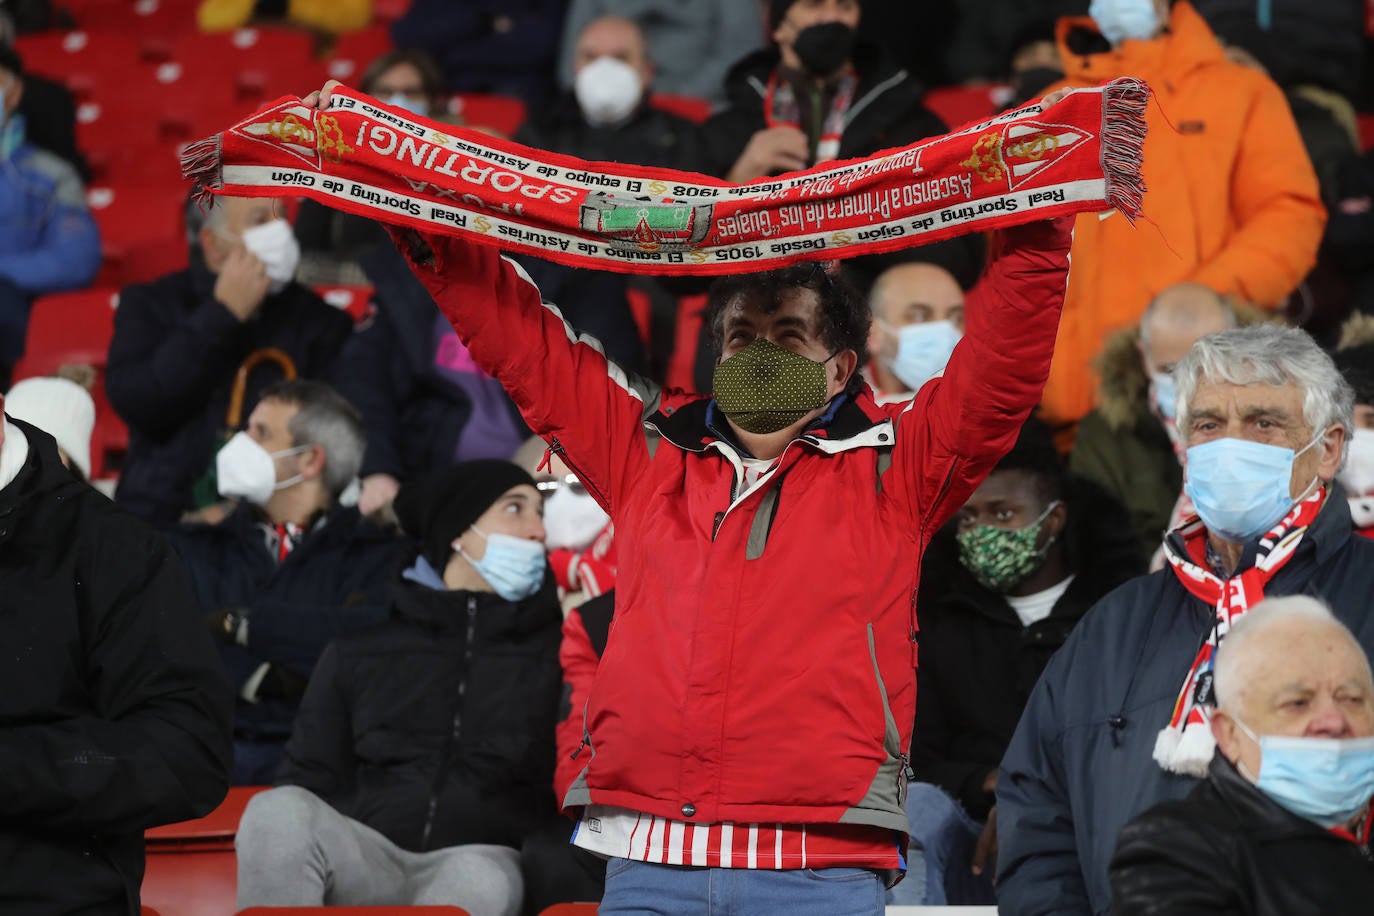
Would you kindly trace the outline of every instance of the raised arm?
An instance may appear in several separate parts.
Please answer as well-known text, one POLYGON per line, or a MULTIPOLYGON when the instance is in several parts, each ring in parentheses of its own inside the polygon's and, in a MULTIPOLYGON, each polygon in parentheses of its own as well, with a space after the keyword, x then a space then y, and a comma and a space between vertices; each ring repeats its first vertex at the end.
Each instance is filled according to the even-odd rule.
POLYGON ((596 339, 577 335, 554 306, 543 303, 540 293, 523 269, 491 248, 455 238, 431 234, 402 233, 397 236, 414 269, 479 366, 502 383, 532 431, 549 442, 608 512, 613 514, 625 487, 649 459, 642 420, 657 409, 659 389, 644 379, 628 374, 605 357, 596 339), (429 250, 417 259, 412 241, 422 239, 429 250))
POLYGON ((988 270, 966 297, 966 335, 955 348, 942 378, 926 383, 896 420, 897 438, 891 470, 904 485, 883 490, 904 507, 927 540, 951 517, 1012 445, 1023 422, 1041 398, 1055 341, 1067 280, 1072 218, 1063 218, 1008 228, 994 237, 988 270))

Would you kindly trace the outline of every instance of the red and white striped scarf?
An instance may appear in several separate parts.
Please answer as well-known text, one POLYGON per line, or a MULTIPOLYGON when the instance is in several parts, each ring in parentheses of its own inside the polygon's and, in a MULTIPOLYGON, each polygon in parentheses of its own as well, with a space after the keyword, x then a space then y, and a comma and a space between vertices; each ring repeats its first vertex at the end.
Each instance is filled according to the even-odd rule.
POLYGON ((1261 537, 1254 565, 1224 580, 1210 570, 1206 558, 1208 531, 1199 518, 1193 518, 1165 541, 1165 555, 1176 576, 1188 591, 1215 608, 1216 619, 1188 672, 1168 725, 1158 734, 1153 756, 1162 768, 1174 772, 1203 778, 1215 747, 1210 728, 1210 709, 1213 704, 1213 664, 1217 648, 1236 621, 1250 608, 1263 599, 1265 586, 1292 556, 1321 509, 1327 492, 1321 488, 1293 506, 1287 515, 1261 537))

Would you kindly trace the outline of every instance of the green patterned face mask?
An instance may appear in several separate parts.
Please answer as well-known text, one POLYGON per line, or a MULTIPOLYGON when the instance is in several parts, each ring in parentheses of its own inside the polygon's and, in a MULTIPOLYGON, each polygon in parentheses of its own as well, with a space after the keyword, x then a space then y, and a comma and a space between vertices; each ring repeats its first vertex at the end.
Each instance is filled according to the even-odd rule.
POLYGON ((986 525, 979 525, 957 532, 960 561, 979 584, 998 594, 1006 594, 1041 568, 1055 539, 1051 537, 1040 549, 1035 548, 1044 520, 1060 502, 1054 500, 1036 520, 1020 529, 1007 529, 986 525))
POLYGON ((765 434, 784 429, 825 404, 827 397, 825 364, 794 353, 760 336, 737 353, 718 364, 714 370, 713 391, 717 405, 731 421, 747 432, 765 434))

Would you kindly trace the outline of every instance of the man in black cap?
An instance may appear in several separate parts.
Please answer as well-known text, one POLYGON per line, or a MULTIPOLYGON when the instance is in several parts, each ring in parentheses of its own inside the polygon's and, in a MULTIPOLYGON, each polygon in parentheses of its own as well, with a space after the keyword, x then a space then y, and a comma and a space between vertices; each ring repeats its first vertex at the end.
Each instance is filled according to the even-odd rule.
POLYGON ((310 681, 276 788, 253 798, 238 832, 239 906, 457 904, 473 914, 515 916, 521 905, 517 849, 528 831, 551 813, 555 718, 560 688, 558 661, 561 613, 544 556, 541 496, 527 473, 506 461, 472 461, 403 486, 394 504, 399 520, 422 546, 385 624, 338 639, 326 649, 310 681))
POLYGON ((885 49, 856 37, 861 13, 859 0, 771 0, 769 27, 775 46, 757 51, 738 62, 726 76, 727 107, 704 123, 705 171, 741 183, 769 175, 806 168, 819 162, 867 155, 885 148, 907 145, 946 130, 946 125, 922 104, 922 90, 910 75, 890 60, 885 49))

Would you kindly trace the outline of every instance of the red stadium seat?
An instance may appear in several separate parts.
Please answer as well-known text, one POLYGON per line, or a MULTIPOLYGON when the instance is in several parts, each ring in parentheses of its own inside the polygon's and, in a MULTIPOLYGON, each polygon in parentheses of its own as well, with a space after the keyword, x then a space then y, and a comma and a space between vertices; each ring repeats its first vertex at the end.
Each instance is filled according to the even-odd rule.
POLYGON ((100 0, 68 0, 64 4, 72 14, 78 27, 85 30, 122 29, 133 31, 145 39, 161 39, 168 51, 172 40, 177 34, 196 30, 196 8, 199 0, 100 0))
POLYGON ((667 368, 665 381, 668 386, 689 391, 695 389, 694 370, 700 332, 708 300, 708 294, 681 296, 678 301, 677 321, 671 360, 667 368))
POLYGON ((649 100, 649 106, 673 114, 697 124, 701 124, 710 116, 712 108, 711 103, 706 100, 690 96, 659 93, 654 93, 649 100))
POLYGON ((952 128, 959 127, 971 122, 985 119, 998 111, 1006 94, 1006 86, 988 83, 932 89, 924 98, 924 104, 952 128))
POLYGON ((251 907, 239 911, 237 916, 468 916, 467 911, 457 906, 439 905, 397 906, 325 906, 251 907))
POLYGON ((388 27, 381 25, 375 25, 366 29, 341 36, 337 41, 326 65, 329 78, 338 79, 352 86, 357 86, 364 71, 373 60, 394 49, 388 27))
POLYGON ((235 787, 230 789, 225 801, 206 817, 151 829, 145 833, 147 862, 141 893, 144 902, 165 916, 226 916, 234 912, 237 902, 237 867, 233 844, 240 819, 249 799, 267 787, 235 787))
POLYGON ((113 83, 122 86, 133 71, 151 68, 144 54, 145 42, 126 31, 90 31, 50 32, 20 37, 15 44, 28 70, 61 82, 80 99, 88 99, 95 95, 100 87, 113 83), (111 79, 112 74, 119 74, 119 79, 111 79))
POLYGON ((182 220, 187 187, 182 183, 163 185, 117 185, 91 188, 87 194, 88 203, 100 229, 103 263, 97 282, 119 285, 151 279, 158 274, 148 275, 149 266, 183 262, 187 244, 182 220), (149 248, 165 250, 162 256, 148 252, 149 248))
POLYGON ((562 903, 547 907, 538 916, 596 916, 598 909, 598 903, 562 903))
POLYGON ((190 77, 199 85, 203 77, 212 77, 222 84, 233 85, 238 101, 252 108, 286 94, 301 95, 321 86, 325 78, 325 69, 322 63, 314 59, 314 39, 309 33, 291 28, 264 27, 238 29, 230 32, 185 34, 176 39, 172 59, 186 68, 190 77))
POLYGON ((96 407, 96 422, 91 445, 91 479, 106 477, 119 463, 128 446, 128 430, 110 406, 104 392, 104 371, 119 291, 111 288, 96 288, 75 292, 52 294, 38 298, 31 308, 24 355, 14 369, 14 380, 53 374, 65 364, 83 364, 93 366, 98 374, 91 394, 96 407))
POLYGON ((1374 114, 1363 113, 1358 115, 1358 127, 1361 150, 1366 152, 1374 148, 1374 114))
POLYGON ((507 137, 512 136, 525 120, 526 106, 522 99, 508 96, 472 93, 455 95, 453 105, 456 114, 461 115, 467 127, 491 129, 507 137))
POLYGON ((314 286, 315 292, 328 303, 350 315, 356 324, 363 322, 373 314, 375 310, 372 301, 374 287, 370 285, 353 285, 319 284, 314 286))

